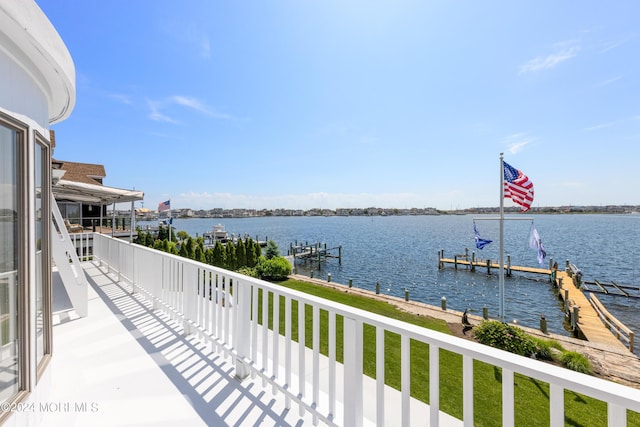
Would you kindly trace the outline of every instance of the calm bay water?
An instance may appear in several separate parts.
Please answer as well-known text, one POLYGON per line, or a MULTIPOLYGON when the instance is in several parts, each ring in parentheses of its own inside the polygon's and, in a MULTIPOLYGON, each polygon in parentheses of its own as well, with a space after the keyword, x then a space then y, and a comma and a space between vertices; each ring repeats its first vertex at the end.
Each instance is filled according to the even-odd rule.
MULTIPOLYGON (((290 244, 295 242, 326 243, 328 248, 342 245, 343 263, 331 258, 318 269, 316 264, 298 264, 298 272, 305 275, 314 270, 314 277, 326 278, 330 272, 333 282, 347 284, 352 278, 354 286, 374 291, 376 282, 380 283, 381 293, 404 297, 405 288, 409 290, 411 299, 440 307, 442 296, 447 298, 448 308, 461 311, 470 307, 474 314, 481 315, 483 306, 487 306, 490 317, 498 316, 498 271, 489 276, 482 269, 472 273, 463 269, 457 271, 451 266, 437 270, 437 252, 443 248, 446 258, 461 253, 467 248, 481 258, 497 260, 499 255, 499 221, 478 219, 496 216, 444 215, 438 216, 339 217, 279 217, 200 219, 176 219, 173 224, 176 230, 183 230, 194 236, 201 235, 220 222, 229 233, 273 240, 278 244, 281 254, 286 255, 290 244), (474 218, 481 237, 495 241, 480 251, 475 248, 473 228, 474 218)), ((538 267, 537 252, 527 246, 532 226, 536 228, 547 251, 546 267, 550 257, 563 269, 568 259, 582 270, 584 279, 640 286, 640 257, 636 250, 640 237, 640 215, 526 215, 509 217, 531 220, 509 220, 505 222, 505 257, 510 254, 513 265, 538 267)), ((505 311, 507 319, 516 319, 521 325, 538 328, 541 313, 546 316, 550 332, 567 335, 561 305, 546 278, 515 273, 511 278, 505 277, 505 311)), ((617 297, 598 294, 598 298, 612 314, 637 333, 640 329, 640 299, 617 297)))

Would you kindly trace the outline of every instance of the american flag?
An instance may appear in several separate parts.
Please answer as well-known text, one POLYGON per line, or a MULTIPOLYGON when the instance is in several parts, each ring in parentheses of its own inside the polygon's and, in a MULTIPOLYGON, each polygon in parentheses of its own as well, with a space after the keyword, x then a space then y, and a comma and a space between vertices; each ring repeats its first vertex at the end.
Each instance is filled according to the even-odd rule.
POLYGON ((167 201, 161 202, 159 203, 157 211, 160 212, 166 211, 171 209, 170 202, 170 200, 165 200, 167 201))
POLYGON ((513 202, 521 206, 521 212, 525 212, 530 209, 531 204, 533 203, 534 193, 533 183, 529 179, 529 178, 520 171, 511 166, 507 163, 503 161, 504 189, 504 198, 511 198, 513 202))

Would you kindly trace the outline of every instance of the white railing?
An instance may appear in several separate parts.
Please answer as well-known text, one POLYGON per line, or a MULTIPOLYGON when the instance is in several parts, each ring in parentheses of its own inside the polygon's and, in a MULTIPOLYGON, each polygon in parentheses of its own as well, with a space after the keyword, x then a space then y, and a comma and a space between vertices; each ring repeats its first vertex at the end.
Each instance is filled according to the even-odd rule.
POLYGON ((4 366, 4 361, 15 357, 16 326, 15 324, 17 316, 17 288, 16 284, 17 280, 17 270, 0 273, 0 362, 0 366, 4 366))
POLYGON ((225 270, 98 234, 94 238, 94 257, 136 290, 144 291, 153 301, 155 308, 163 310, 184 324, 186 333, 194 333, 212 342, 217 349, 235 359, 237 377, 260 376, 264 385, 271 384, 274 393, 282 393, 289 409, 292 403, 298 406, 301 413, 308 410, 316 420, 331 425, 359 426, 369 421, 383 426, 385 417, 385 372, 384 339, 387 332, 400 335, 401 403, 397 413, 393 413, 394 425, 408 425, 412 415, 410 388, 410 341, 417 341, 429 345, 429 412, 417 415, 423 420, 428 416, 432 427, 441 422, 440 382, 447 379, 440 377, 440 349, 462 355, 462 379, 463 424, 471 427, 474 422, 474 361, 480 361, 501 369, 503 402, 493 402, 502 408, 502 420, 494 423, 512 427, 515 421, 515 373, 549 384, 549 426, 564 426, 566 389, 603 401, 608 405, 608 426, 627 426, 627 409, 640 413, 640 390, 635 389, 586 375, 343 305, 225 270), (371 325, 376 332, 375 387, 364 387, 363 358, 368 349, 363 346, 363 325, 371 325), (344 362, 340 364, 336 359, 337 317, 343 317, 344 362), (320 313, 326 316, 328 351, 326 357, 320 354, 320 313), (363 403, 376 406, 374 419, 364 420, 363 403), (292 325, 297 325, 299 342, 306 342, 308 349, 297 345, 292 334, 292 325), (280 306, 284 302, 284 331, 280 331, 280 306), (311 321, 311 338, 305 340, 305 327, 311 321), (263 310, 259 317, 259 310, 272 304, 273 310, 263 310), (296 318, 292 318, 294 305, 298 308, 296 318), (311 319, 307 315, 304 307, 310 307, 311 319), (262 327, 272 322, 272 331, 262 327))
POLYGON ((93 255, 93 232, 83 232, 79 233, 70 233, 69 236, 71 242, 73 246, 76 250, 77 256, 80 262, 85 262, 91 260, 93 255))
POLYGON ((634 346, 634 332, 623 324, 605 308, 596 296, 592 292, 590 295, 589 301, 600 319, 615 336, 628 347, 629 351, 633 352, 634 346))

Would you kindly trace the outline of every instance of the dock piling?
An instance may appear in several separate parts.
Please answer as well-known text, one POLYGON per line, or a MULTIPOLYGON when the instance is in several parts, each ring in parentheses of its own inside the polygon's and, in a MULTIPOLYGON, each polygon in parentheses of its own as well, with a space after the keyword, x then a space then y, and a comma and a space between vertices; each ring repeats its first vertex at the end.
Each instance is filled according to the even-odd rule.
POLYGON ((441 306, 442 310, 446 311, 447 309, 447 300, 445 296, 444 295, 441 299, 441 306))
POLYGON ((484 320, 488 320, 489 316, 488 318, 488 309, 486 305, 484 305, 483 308, 483 318, 484 320))
POLYGON ((574 331, 577 329, 579 321, 579 306, 575 305, 572 307, 571 316, 571 326, 574 331))
POLYGON ((547 323, 546 319, 544 315, 541 315, 540 320, 540 331, 546 334, 547 332, 547 323))
POLYGON ((408 303, 409 299, 409 290, 405 288, 405 301, 407 301, 408 303))
POLYGON ((376 282, 376 294, 378 295, 380 292, 380 287, 379 282, 376 282))

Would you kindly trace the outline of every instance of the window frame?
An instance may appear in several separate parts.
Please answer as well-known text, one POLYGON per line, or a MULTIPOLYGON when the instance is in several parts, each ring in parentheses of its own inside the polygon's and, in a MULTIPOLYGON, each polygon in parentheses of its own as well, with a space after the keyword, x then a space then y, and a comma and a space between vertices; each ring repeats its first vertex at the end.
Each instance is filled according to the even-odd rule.
MULTIPOLYGON (((37 325, 34 325, 33 332, 35 336, 35 346, 34 352, 36 359, 36 383, 40 380, 51 359, 53 347, 52 295, 51 234, 51 201, 51 146, 49 141, 37 131, 33 131, 34 168, 42 167, 42 180, 43 186, 41 191, 42 221, 42 278, 43 342, 43 357, 38 361, 37 325), (37 149, 42 149, 42 157, 40 165, 35 164, 35 153, 37 149)), ((37 185, 35 181, 36 171, 35 168, 33 172, 34 180, 34 210, 36 201, 35 189, 37 185)), ((34 255, 38 247, 34 247, 34 255)))
MULTIPOLYGON (((17 296, 16 311, 17 325, 16 329, 17 351, 17 391, 2 402, 10 404, 22 401, 29 396, 51 359, 53 345, 51 261, 51 145, 48 139, 25 123, 0 110, 0 125, 15 132, 16 148, 16 172, 17 242, 16 246, 17 256, 17 296), (38 364, 36 350, 32 345, 36 345, 36 334, 35 315, 31 309, 31 297, 35 298, 31 290, 32 273, 36 268, 35 215, 36 167, 42 167, 42 253, 43 329, 43 342, 44 354, 38 364), (36 166, 36 149, 43 149, 41 164, 36 166), (32 225, 32 210, 34 220, 32 225)), ((0 413, 0 425, 11 415, 11 411, 0 413)))

